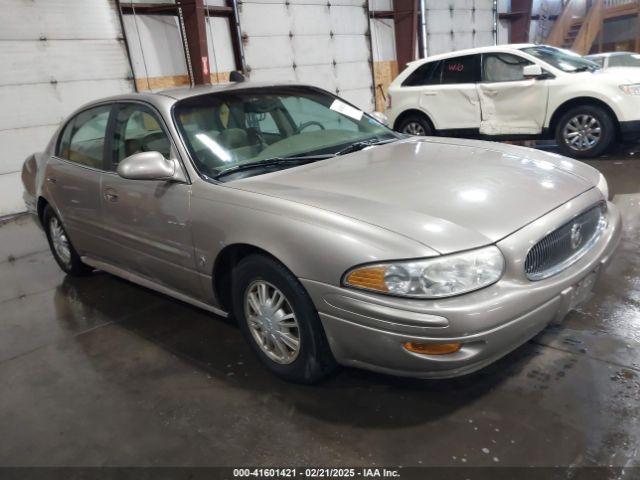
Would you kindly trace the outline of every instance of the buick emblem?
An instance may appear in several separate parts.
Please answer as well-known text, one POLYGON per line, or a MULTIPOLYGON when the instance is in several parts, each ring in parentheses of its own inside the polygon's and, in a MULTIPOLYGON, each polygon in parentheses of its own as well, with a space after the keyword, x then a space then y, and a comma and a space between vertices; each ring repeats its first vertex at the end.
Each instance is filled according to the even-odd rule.
POLYGON ((574 223, 571 228, 570 237, 570 245, 573 250, 577 249, 580 244, 582 240, 582 225, 578 223, 574 223))

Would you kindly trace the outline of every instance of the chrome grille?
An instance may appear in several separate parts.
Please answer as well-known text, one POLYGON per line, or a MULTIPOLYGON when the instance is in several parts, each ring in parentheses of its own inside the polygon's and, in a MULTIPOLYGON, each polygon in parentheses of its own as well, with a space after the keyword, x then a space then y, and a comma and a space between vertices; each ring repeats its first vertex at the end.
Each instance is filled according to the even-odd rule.
POLYGON ((600 204, 584 212, 546 236, 530 249, 525 261, 525 273, 530 280, 541 280, 557 273, 571 265, 586 253, 594 244, 606 224, 604 213, 605 204, 600 204))

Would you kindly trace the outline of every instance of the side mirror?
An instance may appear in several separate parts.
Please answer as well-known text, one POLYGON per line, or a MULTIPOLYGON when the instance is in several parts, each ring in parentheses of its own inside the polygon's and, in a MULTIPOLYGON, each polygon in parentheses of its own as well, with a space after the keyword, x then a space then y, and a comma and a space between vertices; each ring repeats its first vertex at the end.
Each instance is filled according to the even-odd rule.
POLYGON ((535 78, 542 77, 543 73, 542 69, 539 65, 535 64, 531 65, 527 65, 523 67, 523 76, 526 78, 535 78))
POLYGON ((140 152, 127 157, 120 162, 117 168, 117 173, 121 178, 136 180, 170 180, 175 178, 176 171, 176 167, 175 163, 166 159, 161 153, 154 151, 149 152, 140 152))
POLYGON ((388 119, 387 115, 381 112, 375 111, 370 114, 371 118, 372 117, 376 120, 384 125, 388 125, 388 119))

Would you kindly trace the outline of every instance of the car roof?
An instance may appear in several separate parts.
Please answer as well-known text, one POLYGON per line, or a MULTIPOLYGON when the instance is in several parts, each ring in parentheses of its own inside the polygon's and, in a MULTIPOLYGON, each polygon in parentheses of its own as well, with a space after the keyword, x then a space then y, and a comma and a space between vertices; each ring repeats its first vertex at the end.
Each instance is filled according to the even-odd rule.
POLYGON ((82 106, 78 111, 83 110, 92 106, 101 104, 128 101, 144 101, 152 104, 156 106, 170 106, 176 102, 183 99, 211 93, 215 93, 229 91, 237 91, 245 89, 263 88, 270 87, 292 87, 290 86, 318 89, 318 87, 306 84, 281 82, 276 83, 272 82, 257 82, 246 81, 242 82, 231 82, 207 85, 189 86, 153 91, 134 92, 97 99, 89 103, 82 106))
POLYGON ((501 53, 506 53, 525 48, 538 46, 535 44, 530 43, 526 44, 511 44, 480 47, 469 49, 459 50, 451 52, 434 55, 408 63, 411 66, 423 63, 457 57, 460 56, 494 52, 501 53))

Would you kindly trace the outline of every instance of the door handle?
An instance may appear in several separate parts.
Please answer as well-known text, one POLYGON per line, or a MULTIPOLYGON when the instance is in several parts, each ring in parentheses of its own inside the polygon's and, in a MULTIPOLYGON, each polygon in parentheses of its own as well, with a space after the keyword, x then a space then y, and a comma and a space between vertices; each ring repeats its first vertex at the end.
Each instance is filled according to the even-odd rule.
POLYGON ((46 181, 47 180, 50 184, 51 183, 55 184, 57 181, 57 179, 53 177, 47 177, 46 181))
POLYGON ((118 196, 116 192, 115 194, 115 191, 105 191, 103 197, 104 195, 105 200, 112 202, 116 202, 118 200, 118 196))

